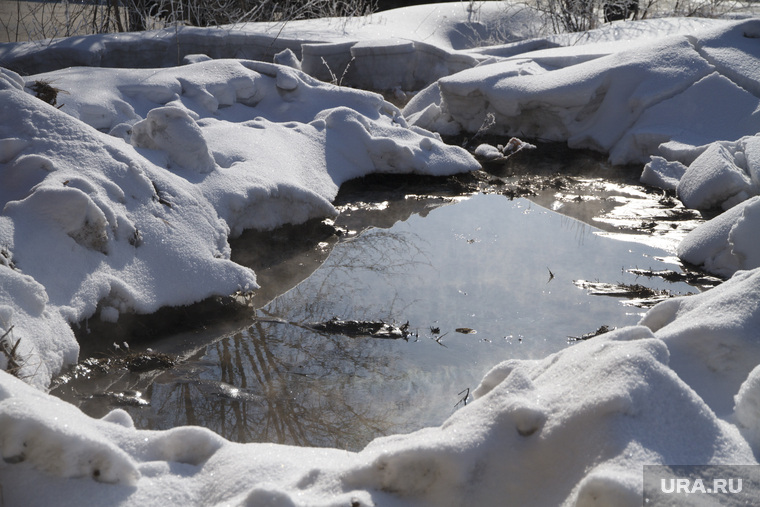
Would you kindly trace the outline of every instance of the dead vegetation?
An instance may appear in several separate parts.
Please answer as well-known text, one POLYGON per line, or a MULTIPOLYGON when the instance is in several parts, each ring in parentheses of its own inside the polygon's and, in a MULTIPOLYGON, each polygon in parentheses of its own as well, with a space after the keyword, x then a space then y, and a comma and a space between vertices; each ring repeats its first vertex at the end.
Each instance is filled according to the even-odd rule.
POLYGON ((379 321, 342 320, 334 316, 333 318, 324 322, 306 324, 306 327, 315 331, 331 334, 337 334, 352 337, 359 337, 363 336, 388 339, 403 339, 408 340, 412 334, 409 330, 409 322, 399 326, 379 321))
POLYGON ((24 364, 24 359, 20 356, 18 348, 22 338, 19 338, 14 341, 13 336, 13 332, 14 326, 11 324, 0 338, 0 353, 5 356, 7 364, 6 372, 18 378, 21 378, 21 371, 24 364))
POLYGON ((590 295, 595 295, 608 296, 628 299, 627 305, 643 308, 649 308, 660 302, 673 297, 681 296, 683 294, 675 294, 667 290, 650 288, 640 284, 611 283, 601 282, 594 282, 583 280, 574 280, 574 284, 580 288, 586 289, 590 295))
POLYGON ((54 87, 50 82, 42 80, 36 80, 28 87, 34 92, 36 97, 53 106, 60 108, 64 104, 58 105, 57 101, 59 93, 69 93, 61 89, 54 87))
POLYGON ((673 270, 656 270, 648 269, 632 268, 625 270, 629 273, 639 276, 650 278, 657 277, 672 283, 683 282, 695 286, 704 287, 714 287, 724 282, 720 278, 693 271, 678 272, 673 270))
POLYGON ((602 335, 614 330, 617 328, 612 328, 606 325, 602 325, 596 330, 592 332, 584 334, 580 336, 568 336, 568 342, 572 342, 583 341, 602 335))
POLYGON ((73 379, 87 378, 112 374, 118 372, 143 373, 158 370, 164 370, 172 368, 177 365, 177 359, 167 354, 155 352, 150 350, 137 352, 132 352, 126 346, 122 348, 115 345, 115 351, 103 357, 89 357, 80 361, 66 373, 54 379, 52 386, 56 387, 66 383, 73 379))

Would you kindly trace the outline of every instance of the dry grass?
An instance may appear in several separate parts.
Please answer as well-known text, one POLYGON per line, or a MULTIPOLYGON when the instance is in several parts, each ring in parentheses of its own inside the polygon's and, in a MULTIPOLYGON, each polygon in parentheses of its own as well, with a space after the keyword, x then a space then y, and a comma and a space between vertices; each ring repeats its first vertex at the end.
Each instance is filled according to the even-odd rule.
MULTIPOLYGON (((18 42, 88 34, 116 30, 115 18, 106 6, 90 4, 81 4, 58 2, 36 2, 12 0, 1 0, 0 5, 0 42, 18 42)), ((124 12, 122 7, 121 11, 122 17, 124 12)))

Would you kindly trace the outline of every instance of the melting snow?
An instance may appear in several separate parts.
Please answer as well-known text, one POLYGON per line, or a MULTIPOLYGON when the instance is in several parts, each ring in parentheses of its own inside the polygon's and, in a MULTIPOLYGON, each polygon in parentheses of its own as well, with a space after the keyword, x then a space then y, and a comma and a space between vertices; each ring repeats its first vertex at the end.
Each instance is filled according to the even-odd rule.
POLYGON ((329 20, 264 25, 173 31, 71 38, 44 44, 0 44, 0 61, 31 76, 0 68, 0 326, 5 345, 18 343, 19 366, 5 356, 0 367, 19 370, 26 383, 0 371, 0 484, 6 505, 179 505, 202 504, 291 505, 640 504, 643 464, 757 464, 760 397, 757 334, 760 303, 758 223, 760 21, 655 20, 612 24, 584 35, 539 36, 541 16, 525 8, 492 2, 476 11, 463 4, 414 7, 354 21, 329 20), (157 432, 136 430, 126 412, 115 410, 99 421, 42 392, 53 374, 77 360, 78 346, 69 325, 96 314, 116 322, 122 312, 146 312, 257 287, 254 273, 230 261, 229 235, 336 214, 331 202, 342 182, 373 172, 451 174, 479 167, 465 150, 442 143, 438 133, 476 132, 490 116, 495 120, 491 133, 556 140, 606 153, 614 163, 646 163, 643 181, 674 190, 688 206, 729 210, 693 231, 678 247, 681 258, 731 279, 704 294, 660 302, 635 326, 588 340, 541 360, 503 362, 485 376, 472 401, 439 427, 377 439, 359 453, 258 444, 233 444, 206 430, 192 426, 157 432), (376 94, 319 82, 314 76, 384 91, 420 91, 402 112, 376 94), (38 80, 59 88, 58 109, 35 98, 30 88, 38 80))

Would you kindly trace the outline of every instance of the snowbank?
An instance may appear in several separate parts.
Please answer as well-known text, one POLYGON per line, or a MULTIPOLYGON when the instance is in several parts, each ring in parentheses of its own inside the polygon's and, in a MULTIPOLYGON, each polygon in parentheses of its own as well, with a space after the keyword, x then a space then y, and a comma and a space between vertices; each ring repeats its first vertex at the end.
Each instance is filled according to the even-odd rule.
POLYGON ((760 56, 756 34, 760 33, 760 20, 708 24, 688 35, 674 35, 628 44, 603 42, 587 44, 572 52, 566 47, 529 52, 485 62, 477 67, 441 79, 433 86, 438 93, 429 92, 407 105, 404 112, 412 123, 428 128, 445 129, 449 133, 463 131, 475 133, 491 115, 495 121, 489 133, 566 142, 573 148, 587 148, 607 153, 614 164, 646 162, 651 155, 671 155, 676 148, 698 147, 720 140, 733 140, 760 131, 756 88, 757 66, 747 64, 760 56))
POLYGON ((6 352, 0 365, 42 388, 62 366, 75 361, 78 348, 68 324, 94 314, 116 321, 123 311, 143 312, 255 287, 255 273, 231 262, 227 238, 247 228, 267 228, 336 213, 331 202, 341 182, 376 171, 450 174, 478 167, 470 155, 423 128, 444 132, 477 131, 492 115, 495 133, 567 141, 570 145, 605 151, 614 163, 648 162, 643 179, 673 190, 691 206, 729 209, 690 234, 679 247, 680 257, 733 278, 704 294, 667 301, 653 308, 638 325, 590 339, 541 360, 503 362, 487 374, 469 402, 440 427, 375 440, 360 452, 230 443, 207 430, 191 426, 156 432, 136 430, 127 412, 117 410, 98 420, 0 371, 0 486, 4 503, 24 505, 461 505, 468 504, 561 505, 640 505, 643 464, 756 464, 760 446, 760 350, 757 345, 760 272, 757 135, 760 21, 620 23, 590 33, 581 40, 566 36, 535 38, 535 13, 494 4, 421 7, 345 23, 336 31, 335 20, 215 30, 123 34, 0 47, 0 61, 39 70, 56 65, 159 67, 189 56, 176 68, 72 68, 24 77, 0 69, 0 334, 6 352), (371 88, 416 87, 448 75, 422 92, 401 112, 378 95, 322 83, 301 71, 324 72, 323 58, 336 78, 364 79, 371 88), (59 88, 56 108, 31 96, 36 81, 59 88), (506 12, 514 21, 501 34, 491 22, 506 12), (497 35, 508 44, 473 50, 497 35), (396 29, 415 35, 403 41, 396 29))
POLYGON ((254 273, 230 261, 227 237, 249 228, 265 229, 336 214, 331 203, 341 182, 376 171, 445 174, 470 171, 480 166, 464 149, 444 145, 437 136, 418 128, 409 129, 399 111, 376 94, 327 85, 289 67, 248 61, 220 60, 161 70, 88 69, 76 68, 24 78, 5 71, 0 106, 0 179, 9 182, 0 189, 3 218, 0 241, 4 253, 4 293, 3 333, 13 325, 14 340, 21 340, 20 352, 24 364, 22 375, 34 375, 43 386, 58 369, 76 359, 77 346, 70 331, 62 325, 52 347, 46 330, 64 321, 77 322, 101 310, 101 318, 116 320, 121 312, 152 313, 162 306, 189 304, 214 295, 227 295, 256 288, 254 273), (30 87, 39 82, 56 83, 60 110, 33 97, 30 87))
POLYGON ((757 310, 735 305, 737 299, 756 302, 758 291, 744 292, 748 283, 756 287, 758 273, 749 273, 741 280, 726 284, 719 293, 674 301, 657 308, 644 323, 658 329, 654 335, 647 327, 629 327, 584 342, 541 360, 506 361, 489 372, 474 394, 476 399, 437 428, 377 439, 359 453, 261 444, 231 444, 203 428, 187 427, 159 432, 135 430, 127 413, 117 409, 98 421, 0 371, 0 438, 4 499, 11 504, 38 505, 103 505, 216 504, 275 505, 497 505, 641 505, 642 464, 755 464, 756 438, 749 445, 736 426, 718 418, 709 403, 724 406, 736 392, 741 430, 752 436, 758 432, 753 415, 758 404, 756 373, 743 383, 758 356, 744 357, 741 369, 730 369, 731 357, 722 357, 718 371, 711 370, 715 348, 738 341, 752 346, 752 328, 741 324, 755 324, 757 310), (704 312, 705 306, 722 300, 733 308, 730 323, 711 333, 709 323, 722 320, 719 311, 704 312), (700 396, 702 386, 718 396, 706 404, 700 396), (729 327, 735 332, 722 339, 720 333, 729 327), (693 323, 689 311, 703 314, 693 323), (698 379, 696 390, 685 382, 698 379))
MULTIPOLYGON (((674 191, 687 207, 699 209, 730 208, 760 193, 760 161, 757 134, 760 130, 760 20, 697 22, 648 40, 644 37, 623 42, 615 24, 583 35, 581 47, 570 47, 567 39, 544 40, 543 49, 536 49, 536 41, 478 50, 493 57, 475 67, 444 78, 422 91, 403 109, 409 123, 448 134, 475 133, 487 128, 488 133, 565 142, 571 147, 592 149, 607 154, 612 164, 647 163, 642 174, 642 182, 674 191)), ((751 202, 696 229, 679 247, 680 258, 726 277, 738 270, 760 267, 759 245, 748 232, 755 221, 751 202)), ((645 31, 661 25, 633 24, 645 31)))
POLYGON ((229 58, 257 60, 271 62, 278 53, 288 49, 297 56, 304 71, 326 81, 339 77, 341 84, 382 91, 400 87, 406 90, 418 89, 442 77, 476 65, 480 56, 467 54, 464 50, 495 42, 517 40, 537 35, 542 22, 541 15, 523 5, 498 2, 473 4, 453 3, 422 5, 347 19, 335 18, 277 23, 252 23, 213 28, 181 27, 176 31, 172 28, 141 34, 119 33, 0 45, 0 63, 22 74, 35 74, 75 66, 135 68, 176 66, 192 55, 202 54, 215 59, 229 58), (391 72, 377 72, 379 65, 391 72))

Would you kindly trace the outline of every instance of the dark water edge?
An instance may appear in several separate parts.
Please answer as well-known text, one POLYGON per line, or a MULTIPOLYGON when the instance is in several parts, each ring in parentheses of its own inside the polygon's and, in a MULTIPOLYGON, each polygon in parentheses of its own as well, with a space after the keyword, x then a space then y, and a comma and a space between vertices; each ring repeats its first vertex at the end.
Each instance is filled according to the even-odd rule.
POLYGON ((253 268, 263 289, 249 298, 215 298, 187 308, 163 310, 151 316, 125 316, 115 326, 92 319, 78 327, 83 356, 101 361, 62 376, 51 391, 97 417, 118 406, 127 410, 140 428, 163 429, 186 424, 204 425, 237 442, 268 442, 359 449, 376 436, 409 431, 441 422, 466 401, 466 395, 490 367, 507 358, 539 358, 573 344, 570 338, 588 336, 603 325, 613 328, 636 323, 645 310, 625 298, 593 295, 573 282, 580 280, 646 286, 667 295, 698 291, 695 287, 634 273, 629 270, 681 272, 670 252, 635 243, 604 238, 601 231, 648 241, 659 236, 672 244, 701 219, 660 192, 639 186, 635 168, 610 168, 595 154, 543 148, 545 152, 518 157, 482 172, 447 178, 376 176, 344 184, 335 203, 342 213, 335 222, 316 221, 267 232, 248 232, 232 242, 233 260, 253 268), (336 318, 410 325, 407 339, 394 340, 319 331, 310 325, 336 318), (132 355, 168 354, 173 366, 132 372, 124 359, 132 355), (568 163, 574 168, 558 173, 568 163))

